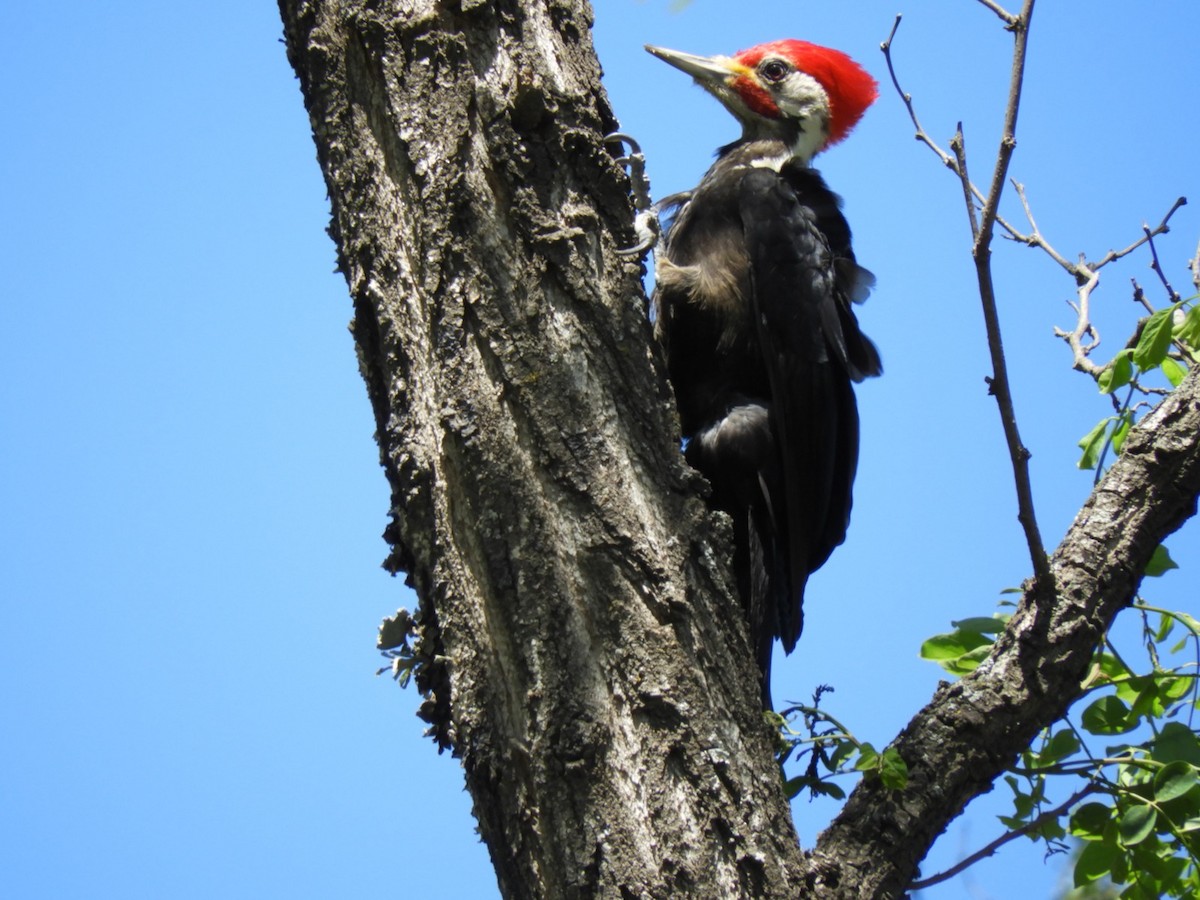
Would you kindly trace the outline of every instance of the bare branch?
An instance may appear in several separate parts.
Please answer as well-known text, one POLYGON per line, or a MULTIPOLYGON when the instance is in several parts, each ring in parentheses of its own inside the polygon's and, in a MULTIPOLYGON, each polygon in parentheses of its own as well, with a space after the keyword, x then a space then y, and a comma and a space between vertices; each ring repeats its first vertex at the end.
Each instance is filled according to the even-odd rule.
POLYGON ((1155 232, 1152 232, 1148 225, 1143 225, 1143 231, 1152 256, 1151 268, 1155 271, 1168 294, 1169 302, 1173 304, 1180 301, 1181 295, 1174 290, 1163 270, 1153 240, 1155 232))
MULTIPOLYGON (((1179 197, 1154 229, 1144 228, 1145 234, 1128 247, 1120 251, 1111 251, 1097 263, 1089 263, 1081 256, 1078 262, 1070 262, 1044 238, 1036 222, 1023 184, 1013 179, 1012 184, 1017 193, 1032 231, 1026 235, 1017 234, 1001 220, 997 220, 1012 234, 1013 239, 1034 247, 1039 247, 1076 280, 1078 304, 1071 304, 1077 316, 1075 328, 1069 331, 1055 327, 1054 334, 1068 343, 1073 355, 1073 368, 1095 378, 1107 367, 1090 361, 1090 354, 1100 345, 1100 338, 1090 319, 1089 307, 1091 294, 1100 284, 1099 270, 1105 265, 1124 257, 1156 236, 1169 230, 1169 220, 1177 209, 1186 204, 1186 198, 1179 197), (1085 343, 1085 338, 1092 339, 1085 343)), ((1140 300, 1150 313, 1154 311, 1135 282, 1135 300, 1140 300)), ((1157 389, 1137 385, 1138 389, 1145 393, 1158 393, 1157 389)))
POLYGON ((1088 276, 1083 272, 1080 264, 1072 263, 1055 250, 1045 239, 1037 225, 1022 183, 1012 179, 1012 184, 1020 200, 1027 219, 1032 229, 1029 235, 1015 238, 1029 245, 1039 247, 1078 281, 1085 281, 1088 276))
POLYGON ((1014 34, 1013 62, 1003 133, 989 192, 982 209, 973 254, 994 376, 988 379, 991 394, 996 397, 1014 476, 1018 505, 1018 518, 1024 531, 1034 573, 1038 581, 1048 584, 1051 573, 1036 518, 1028 461, 1031 455, 1021 441, 1007 370, 990 261, 990 246, 999 203, 1007 177, 1008 168, 1015 145, 1015 130, 1021 95, 1029 27, 1035 0, 1025 0, 1020 19, 1010 27, 1014 34))
POLYGON ((1077 305, 1072 305, 1077 314, 1077 323, 1075 329, 1069 332, 1055 328, 1055 335, 1067 341, 1073 353, 1073 368, 1097 378, 1104 368, 1090 360, 1089 355, 1100 343, 1100 338, 1090 320, 1089 306, 1091 294, 1099 284, 1100 278, 1099 273, 1088 270, 1087 280, 1078 287, 1077 293, 1079 300, 1077 305), (1092 338, 1088 344, 1083 343, 1085 336, 1092 338))
POLYGON ((943 163, 957 174, 961 174, 956 167, 955 160, 932 139, 922 126, 917 116, 911 95, 907 93, 902 89, 895 71, 891 53, 891 46, 903 17, 898 14, 895 19, 889 36, 880 45, 886 61, 891 80, 898 94, 905 105, 916 132, 915 137, 927 146, 941 159, 943 163))
MULTIPOLYGON (((1097 270, 1108 264, 1125 256, 1142 246, 1149 239, 1144 235, 1124 249, 1119 251, 1110 251, 1096 263, 1084 263, 1093 270, 1097 270)), ((1187 198, 1180 196, 1174 203, 1157 226, 1150 233, 1151 237, 1166 233, 1169 229, 1168 223, 1175 212, 1181 207, 1187 204, 1187 198)), ((1200 255, 1200 247, 1197 254, 1200 255)))
POLYGON ((1018 26, 1018 17, 1004 9, 992 0, 979 0, 980 3, 995 13, 1006 23, 1006 28, 1013 29, 1018 26))
POLYGON ((1057 818, 1070 809, 1083 798, 1099 790, 1095 784, 1088 784, 1069 798, 1062 804, 1041 814, 1021 827, 1007 832, 987 845, 950 868, 938 874, 912 883, 908 888, 913 891, 920 890, 947 881, 981 860, 993 855, 1000 847, 1017 838, 1033 832, 1044 824, 1057 818))
POLYGON ((1198 242, 1196 254, 1189 262, 1189 267, 1192 274, 1192 282, 1197 291, 1200 292, 1200 244, 1198 242))
MULTIPOLYGON (((915 138, 926 145, 956 177, 962 178, 962 170, 955 158, 930 137, 923 127, 916 113, 911 94, 904 91, 898 80, 891 54, 891 47, 902 17, 897 15, 888 38, 879 45, 884 54, 890 77, 897 94, 905 105, 915 129, 915 138)), ((1014 240, 1028 244, 1028 239, 997 213, 996 220, 1014 240)), ((982 191, 972 183, 968 183, 971 194, 981 205, 985 199, 982 191)))
MULTIPOLYGON (((989 244, 1011 157, 1016 145, 1015 128, 1020 104, 1029 26, 1035 0, 1026 0, 1019 19, 1009 19, 1009 25, 1015 36, 1012 69, 1002 137, 990 189, 982 210, 980 235, 977 242, 985 251, 989 244)), ((987 0, 980 0, 987 5, 987 0)))
MULTIPOLYGON (((1150 314, 1155 313, 1155 308, 1145 296, 1144 290, 1135 278, 1130 279, 1133 290, 1133 301, 1141 306, 1150 314)), ((1142 323, 1140 321, 1138 328, 1130 342, 1135 343, 1141 332, 1142 323)))
POLYGON ((977 192, 968 175, 967 159, 965 149, 965 141, 961 120, 956 127, 956 132, 951 141, 951 148, 954 150, 960 182, 963 188, 965 201, 973 240, 978 239, 979 233, 979 226, 975 201, 973 192, 977 192))

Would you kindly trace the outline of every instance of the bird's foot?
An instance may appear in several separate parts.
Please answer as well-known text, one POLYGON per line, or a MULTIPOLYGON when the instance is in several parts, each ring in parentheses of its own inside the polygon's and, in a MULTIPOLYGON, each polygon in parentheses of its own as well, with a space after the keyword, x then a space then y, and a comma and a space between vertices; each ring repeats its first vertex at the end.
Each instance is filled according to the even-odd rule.
POLYGON ((630 147, 628 152, 615 161, 627 169, 631 185, 631 195, 635 211, 634 229, 639 242, 631 247, 618 249, 617 253, 622 256, 641 257, 656 246, 661 231, 658 214, 650 197, 650 184, 645 172, 645 158, 637 141, 627 134, 615 132, 604 137, 604 142, 630 147))

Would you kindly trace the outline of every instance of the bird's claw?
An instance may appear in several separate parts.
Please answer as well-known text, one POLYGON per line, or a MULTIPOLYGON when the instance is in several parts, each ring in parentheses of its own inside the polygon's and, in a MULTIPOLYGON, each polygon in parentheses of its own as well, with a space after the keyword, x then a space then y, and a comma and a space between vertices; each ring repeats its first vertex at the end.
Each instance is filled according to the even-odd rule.
POLYGON ((635 211, 634 229, 639 240, 635 246, 616 250, 619 256, 640 257, 656 246, 661 230, 657 211, 650 197, 650 184, 645 172, 645 158, 637 141, 626 133, 614 132, 604 138, 605 143, 613 143, 623 146, 628 145, 630 151, 615 161, 627 169, 631 185, 631 196, 635 211))

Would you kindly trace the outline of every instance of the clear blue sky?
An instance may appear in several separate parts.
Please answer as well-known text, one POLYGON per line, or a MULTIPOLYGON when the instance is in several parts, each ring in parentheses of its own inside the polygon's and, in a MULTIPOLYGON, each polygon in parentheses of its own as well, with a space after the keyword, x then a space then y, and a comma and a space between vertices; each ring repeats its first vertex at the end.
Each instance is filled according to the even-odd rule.
MULTIPOLYGON (((372 439, 373 423, 346 326, 352 310, 325 229, 328 207, 298 89, 285 60, 274 3, 8 3, 0 13, 0 95, 6 126, 0 153, 6 213, 0 226, 0 667, 0 895, 25 898, 497 896, 493 873, 475 834, 457 763, 421 739, 416 695, 372 676, 376 622, 413 598, 380 569, 388 496, 372 439)), ((886 376, 861 390, 864 447, 852 535, 810 588, 805 635, 795 656, 777 664, 776 698, 806 699, 817 682, 837 686, 827 703, 862 737, 882 746, 932 692, 940 672, 915 658, 920 641, 961 616, 991 613, 1000 591, 1028 574, 994 405, 983 389, 988 368, 956 184, 914 140, 902 107, 889 87, 855 134, 819 164, 845 201, 861 259, 880 279, 861 319, 884 353, 886 376)), ((1044 232, 1066 255, 1126 244, 1181 193, 1194 197, 1160 250, 1180 288, 1200 230, 1195 99, 1200 6, 1191 1, 1044 3, 1038 11, 1014 174, 1026 183, 1044 232)), ((647 42, 703 53, 729 52, 762 40, 794 35, 845 49, 885 81, 879 46, 901 4, 694 3, 674 13, 667 0, 600 0, 595 33, 614 107, 624 127, 643 141, 657 195, 692 185, 736 128, 711 99, 640 49, 647 42)), ((1107 409, 1050 329, 1070 322, 1071 282, 1034 251, 1002 244, 996 257, 1017 398, 1048 543, 1059 539, 1091 485, 1073 445, 1107 409)), ((908 9, 895 53, 929 131, 945 139, 962 118, 977 179, 989 170, 1007 77, 1008 38, 989 12, 969 0, 939 0, 908 9)), ((1060 865, 1020 846, 928 898, 1048 896, 1060 865)), ((1114 352, 1134 319, 1127 278, 1153 281, 1142 256, 1107 274, 1096 317, 1114 352)), ((926 868, 934 872, 996 836, 995 803, 984 802, 949 833, 926 868)), ((1180 574, 1154 584, 1151 598, 1198 612, 1180 574)), ((832 808, 800 802, 796 822, 809 844, 832 808)), ((1194 526, 1169 542, 1181 565, 1200 565, 1194 526)))

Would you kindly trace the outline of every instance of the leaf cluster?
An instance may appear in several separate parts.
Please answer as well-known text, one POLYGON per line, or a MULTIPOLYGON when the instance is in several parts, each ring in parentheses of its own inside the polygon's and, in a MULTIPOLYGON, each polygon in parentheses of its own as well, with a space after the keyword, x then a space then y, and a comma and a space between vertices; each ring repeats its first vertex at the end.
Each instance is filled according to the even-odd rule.
POLYGON ((1083 452, 1077 464, 1080 469, 1098 469, 1108 448, 1119 454, 1134 423, 1146 404, 1132 402, 1136 393, 1146 394, 1158 390, 1147 386, 1147 375, 1159 370, 1173 389, 1182 382, 1189 368, 1198 361, 1197 350, 1200 346, 1200 308, 1194 296, 1157 310, 1141 322, 1133 340, 1113 357, 1097 374, 1097 384, 1101 393, 1110 396, 1122 388, 1127 389, 1123 400, 1113 399, 1114 412, 1097 423, 1077 444, 1083 452))
MULTIPOLYGON (((1122 886, 1121 898, 1200 897, 1200 739, 1194 726, 1195 709, 1200 705, 1200 622, 1188 614, 1158 609, 1139 601, 1135 608, 1142 621, 1141 635, 1147 663, 1139 671, 1129 664, 1106 637, 1082 686, 1080 709, 1045 731, 1004 778, 1012 794, 1012 813, 998 817, 1009 833, 992 846, 1022 835, 1045 842, 1048 854, 1067 850, 1071 839, 1084 842, 1074 864, 1075 887, 1085 887, 1105 878, 1122 886), (1051 796, 1065 786, 1076 786, 1067 801, 1052 806, 1051 796), (1102 750, 1091 746, 1106 741, 1102 750)), ((983 662, 1006 615, 957 621, 953 631, 932 637, 922 645, 921 655, 959 676, 983 662)), ((1154 577, 1175 566, 1165 549, 1160 547, 1146 574, 1154 577)))
POLYGON ((430 724, 424 734, 436 742, 440 752, 453 747, 455 740, 455 730, 449 714, 447 660, 441 653, 440 633, 435 621, 431 623, 420 610, 414 614, 401 607, 395 615, 384 619, 379 628, 377 648, 390 664, 377 670, 376 676, 390 671, 393 678, 404 689, 412 680, 423 698, 417 712, 418 717, 430 724))
POLYGON ((843 776, 877 778, 889 789, 902 790, 908 783, 908 767, 894 746, 878 751, 871 743, 859 740, 840 722, 827 712, 819 708, 822 696, 834 689, 821 685, 814 692, 812 706, 796 705, 782 711, 766 713, 779 732, 779 747, 777 755, 783 774, 786 795, 791 800, 807 789, 811 798, 826 796, 840 801, 846 797, 846 791, 835 779, 843 776), (799 774, 788 778, 786 766, 793 759, 796 764, 804 763, 804 770, 799 774))

